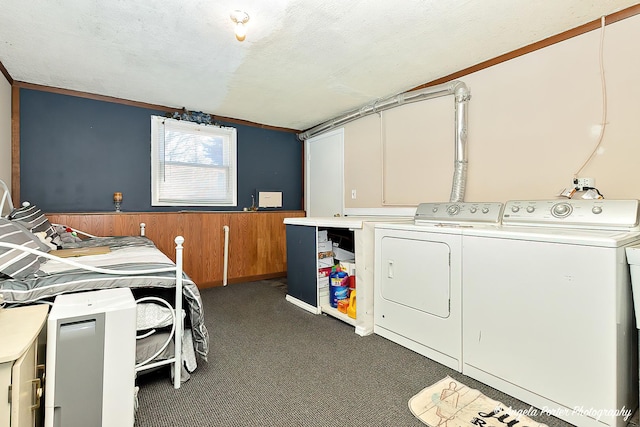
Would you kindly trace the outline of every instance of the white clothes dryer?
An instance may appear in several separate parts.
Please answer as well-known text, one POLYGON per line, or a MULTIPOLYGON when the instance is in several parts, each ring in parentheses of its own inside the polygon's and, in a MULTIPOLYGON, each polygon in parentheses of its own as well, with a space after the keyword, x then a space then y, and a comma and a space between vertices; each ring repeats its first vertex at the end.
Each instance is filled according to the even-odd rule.
POLYGON ((424 203, 417 207, 414 224, 378 223, 375 227, 374 321, 374 333, 386 338, 431 359, 460 372, 462 368, 462 269, 462 231, 467 227, 498 224, 502 208, 502 203, 424 203))
POLYGON ((579 427, 624 426, 638 402, 637 338, 634 317, 629 271, 624 248, 639 242, 637 200, 551 200, 547 201, 510 201, 505 204, 501 227, 465 230, 462 242, 463 259, 462 264, 463 373, 579 427))

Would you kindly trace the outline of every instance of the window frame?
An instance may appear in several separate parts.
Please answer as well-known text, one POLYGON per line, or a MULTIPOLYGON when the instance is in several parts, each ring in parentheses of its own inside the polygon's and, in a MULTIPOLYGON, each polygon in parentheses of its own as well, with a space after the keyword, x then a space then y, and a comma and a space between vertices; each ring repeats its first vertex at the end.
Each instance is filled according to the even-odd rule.
POLYGON ((237 195, 238 191, 237 176, 238 167, 237 162, 237 129, 232 127, 225 127, 214 125, 209 125, 152 115, 151 120, 151 206, 185 206, 222 207, 237 206, 237 195), (227 197, 218 201, 175 197, 170 199, 166 198, 160 198, 160 182, 163 169, 163 163, 160 157, 161 149, 164 150, 165 134, 165 126, 168 122, 172 131, 179 131, 184 130, 185 134, 198 135, 205 135, 223 138, 225 144, 228 148, 228 164, 221 167, 228 169, 227 178, 227 197))

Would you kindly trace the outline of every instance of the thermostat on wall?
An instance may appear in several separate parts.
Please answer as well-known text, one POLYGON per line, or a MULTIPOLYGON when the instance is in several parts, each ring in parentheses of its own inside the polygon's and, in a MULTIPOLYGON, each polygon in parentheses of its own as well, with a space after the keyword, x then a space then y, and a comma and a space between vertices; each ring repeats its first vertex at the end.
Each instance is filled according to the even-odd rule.
POLYGON ((258 192, 258 207, 263 208, 278 208, 282 207, 282 192, 258 192))

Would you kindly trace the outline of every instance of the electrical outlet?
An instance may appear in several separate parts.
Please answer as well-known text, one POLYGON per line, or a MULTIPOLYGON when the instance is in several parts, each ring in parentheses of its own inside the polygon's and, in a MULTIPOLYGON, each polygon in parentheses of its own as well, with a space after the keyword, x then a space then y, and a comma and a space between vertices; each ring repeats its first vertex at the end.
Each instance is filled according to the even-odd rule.
POLYGON ((574 178, 574 185, 577 190, 581 191, 590 188, 595 188, 595 178, 586 178, 580 177, 578 178, 574 178))
POLYGON ((351 192, 351 197, 352 199, 356 199, 356 189, 352 189, 351 192))

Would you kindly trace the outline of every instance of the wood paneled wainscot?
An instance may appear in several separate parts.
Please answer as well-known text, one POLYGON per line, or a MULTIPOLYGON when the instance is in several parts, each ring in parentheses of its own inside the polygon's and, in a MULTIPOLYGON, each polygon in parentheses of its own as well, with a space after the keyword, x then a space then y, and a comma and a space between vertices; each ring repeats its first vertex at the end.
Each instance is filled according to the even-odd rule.
POLYGON ((221 285, 223 280, 224 258, 224 225, 229 227, 228 283, 233 283, 285 276, 287 271, 286 254, 286 228, 282 220, 288 217, 305 217, 304 211, 212 212, 192 212, 135 213, 124 212, 88 213, 47 213, 47 217, 53 223, 62 224, 98 236, 140 235, 140 223, 145 223, 146 236, 152 240, 161 251, 175 261, 175 237, 179 235, 185 237, 184 250, 184 271, 195 281, 199 288, 203 288, 221 285))

